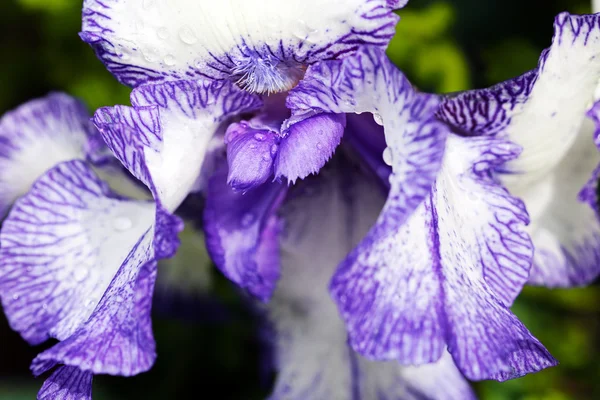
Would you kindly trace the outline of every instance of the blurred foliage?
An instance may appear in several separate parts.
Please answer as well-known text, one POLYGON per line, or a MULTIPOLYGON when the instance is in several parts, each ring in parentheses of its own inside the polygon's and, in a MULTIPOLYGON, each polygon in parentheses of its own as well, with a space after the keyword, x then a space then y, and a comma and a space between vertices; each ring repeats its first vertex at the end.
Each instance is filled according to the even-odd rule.
MULTIPOLYGON (((589 2, 585 0, 412 0, 407 8, 399 12, 402 20, 388 51, 389 56, 422 91, 450 92, 491 85, 535 67, 541 50, 550 45, 553 18, 560 11, 589 12, 589 2)), ((221 321, 202 316, 195 320, 181 321, 159 314, 154 317, 159 359, 151 372, 127 379, 102 376, 95 379, 94 398, 116 400, 181 398, 187 393, 219 393, 219 399, 263 399, 273 378, 260 360, 261 348, 253 312, 223 277, 213 272, 216 295, 227 317, 221 321)), ((3 0, 0 6, 0 50, 4 60, 0 65, 0 113, 52 90, 66 91, 83 99, 92 110, 103 105, 128 104, 129 89, 121 85, 109 74, 87 46, 78 39, 81 0, 3 0)), ((587 288, 568 290, 526 289, 515 304, 514 311, 561 363, 558 367, 508 382, 481 382, 474 385, 484 400, 580 400, 600 398, 600 288, 596 285, 587 288)), ((40 348, 30 348, 0 320, 0 398, 14 400, 34 398, 42 380, 29 377, 28 364, 40 348)))
POLYGON ((415 10, 409 7, 400 12, 402 22, 397 25, 397 34, 390 44, 388 50, 389 57, 418 84, 422 90, 430 91, 451 92, 468 89, 470 85, 468 61, 456 42, 450 34, 450 29, 455 20, 455 12, 451 5, 445 2, 437 2, 426 8, 415 10))

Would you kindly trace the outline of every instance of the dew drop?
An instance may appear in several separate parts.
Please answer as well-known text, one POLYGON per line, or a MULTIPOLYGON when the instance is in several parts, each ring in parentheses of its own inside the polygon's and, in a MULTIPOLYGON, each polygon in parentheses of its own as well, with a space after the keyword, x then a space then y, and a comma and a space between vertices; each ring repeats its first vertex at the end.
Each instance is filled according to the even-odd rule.
POLYGON ((179 33, 179 37, 182 42, 189 45, 192 45, 196 43, 198 39, 192 28, 186 25, 187 26, 182 27, 179 33))
POLYGON ((278 146, 277 144, 273 144, 270 149, 271 155, 274 156, 278 151, 278 146))
POLYGON ((242 221, 242 226, 247 227, 249 227, 254 221, 254 215, 251 213, 247 213, 243 216, 242 221))
POLYGON ((393 155, 392 151, 390 147, 386 147, 386 148, 383 152, 383 160, 387 165, 392 166, 393 162, 393 155))
POLYGON ((479 200, 479 196, 474 192, 470 192, 468 193, 468 197, 471 201, 475 201, 474 202, 479 200))
POLYGON ((257 145, 255 143, 251 143, 253 144, 250 144, 249 148, 253 150, 254 149, 256 149, 257 145))
POLYGON ((127 217, 118 217, 113 220, 112 224, 114 229, 120 232, 126 231, 130 229, 133 225, 133 223, 131 219, 127 217))
POLYGON ((385 125, 383 119, 381 115, 377 113, 374 113, 373 116, 375 123, 376 123, 381 126, 385 125))
POLYGON ((89 270, 83 266, 79 266, 79 268, 75 269, 73 273, 73 278, 74 278, 76 282, 83 282, 89 275, 89 270))
POLYGON ((167 55, 164 60, 164 63, 168 66, 172 66, 176 64, 176 60, 174 56, 172 55, 167 55))
POLYGON ((323 147, 322 143, 318 142, 316 146, 318 150, 319 149, 322 149, 323 147))
POLYGON ((154 48, 149 48, 142 51, 144 57, 148 62, 153 63, 157 62, 159 59, 159 53, 158 49, 154 48))
POLYGON ((263 161, 271 161, 272 159, 271 154, 269 153, 264 153, 262 157, 263 161))
POLYGON ((164 27, 162 27, 157 30, 157 36, 160 38, 158 39, 166 40, 170 35, 168 29, 164 27))
POLYGON ((16 301, 17 300, 18 300, 20 296, 18 294, 14 294, 12 297, 12 299, 16 301))
POLYGON ((254 138, 258 141, 264 141, 266 139, 266 135, 260 133, 256 133, 254 136, 254 138))

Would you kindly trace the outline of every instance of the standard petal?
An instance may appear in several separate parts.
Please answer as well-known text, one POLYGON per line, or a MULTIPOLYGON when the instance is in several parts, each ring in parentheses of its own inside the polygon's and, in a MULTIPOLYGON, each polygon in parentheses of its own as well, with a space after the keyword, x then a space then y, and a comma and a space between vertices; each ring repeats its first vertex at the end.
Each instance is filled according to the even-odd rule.
POLYGON ((297 116, 287 121, 285 127, 275 162, 275 178, 285 178, 293 184, 298 178, 303 179, 312 174, 316 174, 333 155, 342 138, 346 124, 346 115, 340 114, 318 113, 320 114, 309 113, 309 115, 297 116))
POLYGON ((0 154, 0 217, 4 216, 9 206, 20 196, 26 193, 34 182, 48 170, 60 162, 86 158, 90 149, 90 140, 97 132, 89 119, 89 114, 83 105, 77 100, 64 94, 56 93, 31 101, 4 115, 0 121, 0 143, 2 147, 0 154))
POLYGON ((58 165, 38 180, 24 197, 18 200, 3 224, 0 236, 0 293, 5 312, 12 327, 31 343, 40 343, 51 337, 63 340, 70 336, 80 325, 88 319, 122 263, 141 236, 151 228, 154 221, 155 206, 153 202, 126 200, 112 193, 106 184, 99 180, 84 161, 69 161, 58 165))
POLYGON ((450 136, 441 172, 430 194, 403 226, 395 224, 395 195, 401 184, 392 179, 391 193, 376 226, 342 264, 331 283, 331 290, 346 322, 353 347, 368 358, 394 360, 409 364, 424 364, 438 360, 447 347, 461 371, 470 379, 510 379, 554 365, 555 361, 509 310, 508 306, 527 280, 533 250, 528 236, 524 231, 527 215, 521 202, 508 194, 493 178, 489 171, 518 155, 518 148, 508 142, 486 138, 462 138, 450 136))
POLYGON ((121 82, 134 87, 146 82, 203 77, 233 80, 243 88, 256 92, 274 92, 288 90, 301 78, 304 65, 320 60, 339 57, 355 50, 358 45, 367 45, 385 49, 395 30, 398 19, 391 9, 403 7, 406 1, 372 0, 291 0, 283 2, 278 0, 216 2, 187 0, 153 0, 149 1, 113 0, 84 0, 82 39, 93 46, 98 56, 121 82))
MULTIPOLYGON (((574 143, 560 164, 547 178, 523 193, 523 201, 534 210, 543 209, 543 214, 532 216, 532 224, 530 228, 535 246, 535 261, 531 271, 529 283, 551 287, 568 287, 589 284, 600 274, 600 222, 598 216, 599 209, 596 192, 599 175, 600 154, 594 144, 594 129, 591 121, 585 121, 574 143)), ((591 116, 598 112, 596 108, 591 111, 591 116)))
POLYGON ((384 158, 392 167, 393 173, 392 179, 402 183, 402 189, 396 193, 396 223, 400 225, 428 194, 440 167, 443 155, 445 139, 449 130, 446 125, 437 121, 433 114, 441 101, 435 96, 416 92, 405 77, 389 60, 383 51, 363 48, 355 55, 340 61, 330 61, 317 63, 309 68, 304 79, 290 94, 287 101, 289 107, 296 116, 311 111, 333 113, 370 112, 384 127, 387 147, 384 158))
POLYGON ((225 276, 263 301, 269 300, 279 276, 279 252, 277 244, 281 223, 276 213, 286 194, 286 186, 279 183, 265 184, 244 193, 234 191, 227 183, 227 169, 225 163, 210 180, 206 195, 206 204, 204 214, 204 227, 208 252, 212 259, 225 276))
POLYGON ((76 367, 69 367, 63 366, 56 369, 56 371, 46 380, 37 396, 37 400, 92 400, 92 382, 93 374, 83 371, 76 367))
POLYGON ((201 171, 204 158, 211 139, 221 124, 229 117, 258 108, 261 104, 260 98, 238 90, 229 83, 201 81, 170 82, 160 85, 143 86, 134 90, 131 97, 132 107, 119 106, 102 108, 95 113, 94 121, 108 145, 125 167, 152 190, 157 200, 166 209, 172 213, 194 187, 201 171))
POLYGON ((600 242, 598 221, 592 209, 577 200, 579 193, 600 161, 600 157, 593 152, 592 125, 585 122, 585 115, 593 98, 600 76, 600 14, 576 16, 563 13, 557 16, 554 27, 555 31, 552 46, 542 54, 538 68, 519 77, 488 89, 467 92, 444 102, 439 113, 440 117, 467 135, 491 135, 509 139, 523 147, 522 156, 499 167, 499 177, 512 194, 524 199, 532 221, 529 231, 534 241, 536 251, 531 283, 553 286, 569 286, 590 283, 600 272, 600 242))
POLYGON ((465 400, 475 398, 468 384, 458 371, 448 355, 438 363, 421 367, 404 367, 395 362, 375 362, 366 360, 354 352, 348 344, 346 330, 333 302, 328 294, 327 284, 337 265, 360 239, 374 222, 384 202, 384 197, 377 184, 364 175, 353 165, 337 157, 317 176, 302 182, 292 189, 291 199, 284 207, 282 213, 285 223, 285 230, 281 240, 282 254, 282 277, 272 301, 267 306, 274 329, 278 376, 271 399, 360 400, 376 400, 399 399, 414 400, 428 398, 434 399, 465 400))

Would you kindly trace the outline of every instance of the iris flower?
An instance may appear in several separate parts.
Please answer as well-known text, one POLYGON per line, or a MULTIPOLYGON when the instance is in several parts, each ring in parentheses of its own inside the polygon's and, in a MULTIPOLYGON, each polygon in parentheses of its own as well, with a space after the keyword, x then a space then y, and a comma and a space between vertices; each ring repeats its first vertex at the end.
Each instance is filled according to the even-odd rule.
MULTIPOLYGON (((384 54, 398 18, 391 10, 405 6, 405 0, 280 1, 84 0, 82 36, 117 79, 133 88, 130 105, 97 109, 90 124, 81 108, 63 96, 30 103, 2 118, 0 136, 7 143, 1 178, 2 210, 16 200, 0 232, 0 295, 11 326, 33 345, 54 337, 60 342, 36 357, 31 367, 36 375, 60 365, 42 387, 39 398, 90 399, 92 374, 131 375, 150 369, 156 355, 149 314, 157 260, 175 255, 182 222, 174 213, 190 193, 201 192, 207 198, 203 218, 208 253, 218 268, 242 289, 264 302, 274 326, 279 374, 273 398, 363 398, 469 398, 473 396, 464 378, 506 380, 545 368, 557 362, 508 309, 527 281, 552 285, 583 284, 596 275, 598 228, 594 213, 575 200, 582 185, 581 200, 594 205, 597 155, 589 141, 593 129, 582 125, 597 82, 598 16, 558 15, 553 46, 543 54, 539 69, 499 86, 450 98, 418 92, 384 54), (127 171, 144 185, 136 186, 107 153, 104 143, 127 171), (552 197, 555 186, 564 184, 567 189, 552 197), (44 142, 61 150, 46 152, 44 142)), ((588 114, 599 121, 600 105, 588 114)))

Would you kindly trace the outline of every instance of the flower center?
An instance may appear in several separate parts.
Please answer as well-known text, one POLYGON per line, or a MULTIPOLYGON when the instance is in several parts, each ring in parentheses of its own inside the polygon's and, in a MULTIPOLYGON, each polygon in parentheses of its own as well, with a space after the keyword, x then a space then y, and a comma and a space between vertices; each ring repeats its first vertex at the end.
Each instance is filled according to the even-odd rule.
POLYGON ((268 94, 284 92, 291 90, 301 80, 305 73, 306 67, 301 64, 284 62, 274 57, 265 58, 257 55, 250 55, 238 61, 232 71, 236 83, 240 88, 253 93, 268 94))

